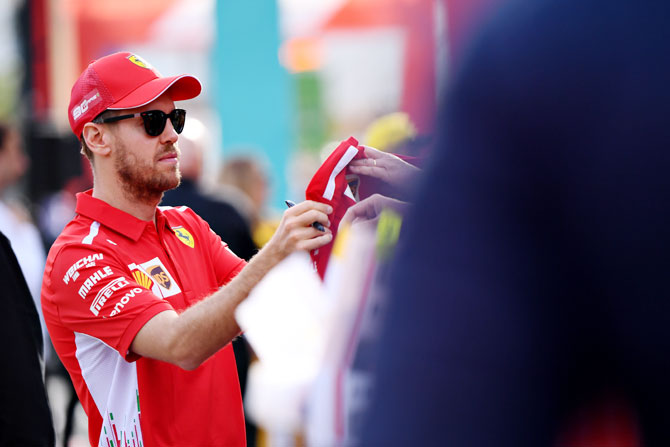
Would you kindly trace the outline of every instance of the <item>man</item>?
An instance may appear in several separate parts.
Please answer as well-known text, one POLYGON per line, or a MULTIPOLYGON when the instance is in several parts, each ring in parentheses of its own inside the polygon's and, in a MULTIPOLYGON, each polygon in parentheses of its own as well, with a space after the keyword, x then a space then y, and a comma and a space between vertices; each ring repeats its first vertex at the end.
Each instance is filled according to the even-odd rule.
POLYGON ((91 63, 72 88, 69 112, 70 123, 93 167, 94 189, 78 195, 77 214, 53 245, 49 253, 42 292, 43 309, 55 349, 71 375, 81 401, 89 417, 89 437, 92 445, 201 446, 239 446, 245 443, 242 404, 230 340, 240 332, 233 311, 266 272, 293 251, 318 248, 331 240, 330 231, 320 232, 310 226, 315 220, 327 225, 330 207, 316 202, 304 202, 286 211, 274 237, 248 264, 234 255, 201 218, 188 208, 157 208, 165 190, 177 187, 180 181, 178 139, 184 123, 185 111, 176 108, 173 101, 191 99, 201 92, 200 82, 190 75, 163 77, 138 56, 128 53, 116 53, 91 63))
MULTIPOLYGON (((670 168, 668 115, 670 66, 669 2, 576 1, 543 0, 534 2, 513 2, 501 9, 472 46, 470 54, 455 78, 440 124, 442 133, 406 226, 389 279, 387 312, 374 362, 377 387, 357 438, 360 446, 578 446, 670 446, 670 356, 670 287, 669 176, 670 168), (613 398, 615 404, 604 409, 605 437, 583 441, 559 438, 571 429, 572 419, 613 398), (630 434, 626 421, 616 421, 619 398, 632 410, 639 424, 630 434)), ((598 430, 598 413, 595 425, 576 426, 581 433, 598 430)))

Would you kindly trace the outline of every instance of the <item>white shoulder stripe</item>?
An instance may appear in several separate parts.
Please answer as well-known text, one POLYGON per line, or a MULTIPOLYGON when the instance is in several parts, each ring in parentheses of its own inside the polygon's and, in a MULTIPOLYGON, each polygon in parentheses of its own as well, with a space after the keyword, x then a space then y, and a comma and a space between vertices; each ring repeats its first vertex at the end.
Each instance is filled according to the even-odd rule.
POLYGON ((159 206, 158 208, 162 211, 170 210, 174 209, 178 211, 179 212, 183 212, 189 208, 186 206, 182 206, 176 207, 170 206, 164 205, 166 206, 159 206))
POLYGON ((82 241, 83 244, 88 244, 88 245, 92 244, 94 238, 98 235, 100 224, 99 222, 95 221, 91 224, 89 233, 82 241))

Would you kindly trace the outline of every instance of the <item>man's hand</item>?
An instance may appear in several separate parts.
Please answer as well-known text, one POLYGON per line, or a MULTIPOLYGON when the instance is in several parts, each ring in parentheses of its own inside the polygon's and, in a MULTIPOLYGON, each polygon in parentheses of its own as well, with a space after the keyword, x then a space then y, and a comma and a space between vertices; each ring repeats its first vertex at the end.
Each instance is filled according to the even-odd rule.
POLYGON ((264 249, 268 249, 278 258, 277 262, 283 259, 294 251, 301 250, 309 251, 320 247, 332 241, 332 231, 328 228, 330 224, 327 216, 333 211, 331 206, 316 201, 304 201, 286 210, 275 233, 264 249), (326 228, 324 233, 312 227, 312 222, 319 222, 326 228))
POLYGON ((402 160, 396 156, 378 150, 371 147, 365 146, 364 151, 367 158, 353 160, 349 163, 348 168, 349 172, 360 175, 364 175, 377 178, 396 188, 402 188, 405 184, 419 173, 420 169, 402 160))
POLYGON ((348 208, 346 213, 343 218, 343 222, 348 222, 354 224, 362 222, 376 221, 381 213, 385 209, 391 209, 398 212, 403 213, 408 205, 407 203, 374 193, 373 195, 358 203, 348 208))

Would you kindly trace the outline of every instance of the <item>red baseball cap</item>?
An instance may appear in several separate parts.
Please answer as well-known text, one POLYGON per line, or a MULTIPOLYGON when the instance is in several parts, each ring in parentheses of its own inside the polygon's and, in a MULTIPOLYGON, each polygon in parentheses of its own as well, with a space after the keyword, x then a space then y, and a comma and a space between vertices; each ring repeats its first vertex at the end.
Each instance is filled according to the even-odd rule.
POLYGON ((77 138, 81 135, 85 124, 92 121, 96 116, 108 109, 116 110, 140 107, 153 101, 169 89, 173 101, 192 99, 201 93, 201 84, 195 76, 185 75, 163 77, 150 65, 137 55, 126 52, 119 52, 101 58, 91 63, 83 72, 73 86, 68 111, 70 125, 77 138))

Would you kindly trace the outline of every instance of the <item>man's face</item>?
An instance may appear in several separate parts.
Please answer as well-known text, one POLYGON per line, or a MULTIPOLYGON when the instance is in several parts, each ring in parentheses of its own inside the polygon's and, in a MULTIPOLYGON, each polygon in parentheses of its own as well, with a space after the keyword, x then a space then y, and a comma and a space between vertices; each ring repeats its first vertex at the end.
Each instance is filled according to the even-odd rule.
MULTIPOLYGON (((180 184, 181 175, 179 169, 179 150, 176 145, 177 137, 169 118, 162 134, 156 137, 149 136, 145 131, 143 121, 141 117, 116 122, 114 132, 115 137, 114 150, 112 155, 117 175, 126 194, 139 201, 150 202, 160 199, 164 191, 175 188, 180 184)), ((173 102, 164 95, 153 102, 140 108, 120 112, 120 114, 135 113, 150 110, 161 110, 167 114, 175 108, 173 102)))

